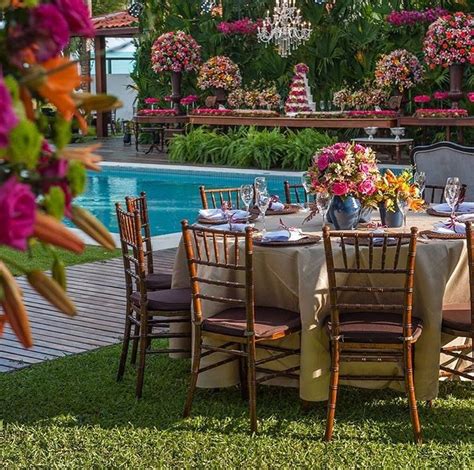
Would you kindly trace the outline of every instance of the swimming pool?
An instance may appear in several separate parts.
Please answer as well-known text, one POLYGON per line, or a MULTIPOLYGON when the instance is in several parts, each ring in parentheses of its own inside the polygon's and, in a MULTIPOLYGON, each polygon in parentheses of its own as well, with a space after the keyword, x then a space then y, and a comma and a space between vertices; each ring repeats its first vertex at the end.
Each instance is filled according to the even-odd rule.
POLYGON ((283 199, 283 183, 286 179, 292 183, 300 183, 299 173, 287 174, 279 174, 275 172, 251 171, 245 170, 227 171, 218 169, 204 170, 193 168, 176 169, 172 167, 130 167, 104 166, 101 173, 90 173, 88 177, 88 186, 86 192, 77 199, 78 204, 88 209, 105 224, 112 233, 118 232, 115 210, 115 202, 124 203, 125 196, 132 195, 139 195, 140 191, 145 191, 147 195, 152 235, 157 236, 177 232, 181 230, 180 221, 185 218, 192 221, 196 219, 197 211, 201 206, 198 186, 203 185, 209 188, 235 187, 248 183, 252 183, 256 176, 266 176, 270 193, 279 195, 283 199))

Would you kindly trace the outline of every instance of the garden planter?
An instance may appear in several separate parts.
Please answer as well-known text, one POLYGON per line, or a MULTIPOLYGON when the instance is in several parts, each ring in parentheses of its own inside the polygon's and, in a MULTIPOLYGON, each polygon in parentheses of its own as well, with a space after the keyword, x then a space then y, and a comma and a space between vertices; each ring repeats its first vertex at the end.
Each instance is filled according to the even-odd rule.
POLYGON ((182 97, 181 95, 182 73, 180 72, 171 72, 171 79, 172 91, 171 100, 173 104, 173 108, 176 110, 177 114, 181 114, 180 101, 182 97))
POLYGON ((392 228, 398 228, 403 226, 404 217, 403 216, 403 212, 397 207, 397 211, 390 211, 386 210, 385 204, 381 203, 379 207, 380 214, 382 225, 392 228))
POLYGON ((213 88, 213 93, 216 98, 217 105, 218 104, 225 104, 227 99, 226 96, 226 90, 222 88, 215 88, 214 90, 213 88))
POLYGON ((329 207, 328 214, 328 218, 337 230, 352 230, 356 228, 359 222, 361 210, 361 206, 360 201, 352 196, 342 197, 338 196, 334 196, 329 207))
POLYGON ((448 96, 452 103, 451 106, 452 109, 459 109, 459 101, 463 98, 462 85, 464 70, 464 64, 459 63, 450 65, 449 69, 450 75, 450 90, 448 96))

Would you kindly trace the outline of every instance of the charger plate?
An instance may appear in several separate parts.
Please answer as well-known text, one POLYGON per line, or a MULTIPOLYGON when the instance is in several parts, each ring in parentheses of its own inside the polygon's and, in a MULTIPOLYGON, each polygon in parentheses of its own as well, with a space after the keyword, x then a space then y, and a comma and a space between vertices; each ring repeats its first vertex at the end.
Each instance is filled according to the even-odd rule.
POLYGON ((450 233, 441 233, 431 230, 420 231, 419 234, 421 236, 430 239, 435 239, 456 240, 461 240, 466 238, 466 234, 450 233))

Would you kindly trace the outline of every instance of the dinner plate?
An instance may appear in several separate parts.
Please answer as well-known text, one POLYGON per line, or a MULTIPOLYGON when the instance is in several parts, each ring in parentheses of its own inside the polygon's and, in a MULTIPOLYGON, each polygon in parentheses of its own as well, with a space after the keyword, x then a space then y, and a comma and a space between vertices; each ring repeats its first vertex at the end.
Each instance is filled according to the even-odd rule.
MULTIPOLYGON (((451 215, 451 210, 447 204, 443 203, 444 204, 438 204, 431 206, 426 210, 427 214, 434 216, 441 217, 446 217, 451 215)), ((454 215, 472 214, 474 215, 474 202, 464 202, 459 205, 459 206, 454 215)))
MULTIPOLYGON (((281 210, 277 210, 267 209, 266 214, 266 216, 270 216, 294 214, 298 212, 301 208, 300 206, 289 204, 285 204, 285 208, 281 210)), ((257 214, 259 215, 260 213, 257 207, 256 207, 251 210, 252 213, 257 214)))
POLYGON ((295 241, 288 241, 290 240, 282 241, 264 241, 261 236, 254 237, 253 241, 254 245, 261 246, 285 247, 300 246, 316 244, 321 241, 321 237, 316 235, 305 235, 305 237, 295 241))

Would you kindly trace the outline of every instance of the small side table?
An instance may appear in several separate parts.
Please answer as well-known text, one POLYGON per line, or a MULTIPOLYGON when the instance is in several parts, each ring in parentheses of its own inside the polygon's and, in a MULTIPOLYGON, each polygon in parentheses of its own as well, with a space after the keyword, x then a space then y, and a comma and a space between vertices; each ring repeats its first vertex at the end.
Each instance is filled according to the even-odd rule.
POLYGON ((367 146, 376 148, 377 147, 395 147, 395 160, 397 164, 400 164, 401 158, 401 151, 403 147, 408 147, 408 154, 410 155, 413 147, 414 139, 402 138, 396 141, 395 138, 375 138, 371 139, 367 138, 354 138, 352 142, 361 144, 367 146))

